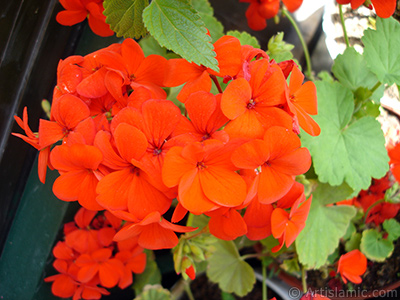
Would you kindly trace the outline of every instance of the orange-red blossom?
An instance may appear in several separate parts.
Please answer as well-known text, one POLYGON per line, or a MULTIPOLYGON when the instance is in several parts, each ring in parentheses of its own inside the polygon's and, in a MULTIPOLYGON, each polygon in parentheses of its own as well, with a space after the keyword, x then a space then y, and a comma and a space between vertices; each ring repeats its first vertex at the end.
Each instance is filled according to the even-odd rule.
POLYGON ((65 201, 77 201, 88 210, 75 224, 66 226, 65 245, 56 248, 69 257, 56 257, 66 262, 56 263, 61 273, 46 280, 54 282, 54 294, 77 298, 92 295, 99 297, 107 292, 98 286, 126 286, 131 280, 131 272, 139 269, 134 267, 137 251, 130 248, 119 251, 114 257, 104 248, 134 241, 133 249, 161 249, 175 247, 179 241, 176 233, 190 232, 196 229, 171 223, 165 216, 175 197, 179 201, 172 222, 179 222, 187 212, 197 215, 204 214, 210 217, 209 231, 217 237, 228 241, 244 235, 255 241, 273 235, 283 245, 290 246, 303 227, 312 199, 306 200, 303 187, 295 181, 296 176, 305 173, 311 165, 309 150, 302 148, 298 134, 299 125, 312 135, 319 135, 319 128, 309 115, 317 113, 315 87, 312 83, 303 83, 304 77, 292 61, 276 64, 261 50, 241 45, 238 39, 226 35, 215 43, 220 72, 180 60, 167 61, 156 55, 146 58, 136 42, 129 39, 82 57, 76 56, 60 61, 50 120, 40 120, 39 133, 33 133, 29 128, 26 110, 22 119, 15 118, 27 136, 15 134, 44 153, 50 152, 50 162, 41 159, 41 177, 47 164, 61 173, 54 183, 53 190, 57 197, 65 201), (178 98, 185 106, 187 116, 166 97, 163 86, 173 86, 185 84, 178 98), (212 82, 217 83, 218 78, 228 83, 227 88, 216 95, 210 92, 212 82), (107 217, 106 227, 98 218, 96 228, 90 223, 97 211, 105 209, 107 217), (104 269, 114 269, 107 276, 104 269), (286 78, 291 74, 291 81, 287 83, 286 78), (127 222, 121 227, 121 219, 127 222))

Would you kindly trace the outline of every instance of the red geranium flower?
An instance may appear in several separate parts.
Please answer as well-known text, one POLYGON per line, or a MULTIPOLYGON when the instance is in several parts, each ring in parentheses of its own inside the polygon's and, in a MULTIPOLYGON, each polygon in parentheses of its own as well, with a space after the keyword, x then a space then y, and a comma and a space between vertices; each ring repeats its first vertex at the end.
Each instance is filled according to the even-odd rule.
POLYGON ((345 284, 346 284, 348 280, 356 284, 360 284, 362 281, 361 275, 363 275, 367 268, 367 260, 364 254, 357 249, 355 249, 341 256, 338 263, 338 267, 337 271, 341 276, 345 284))

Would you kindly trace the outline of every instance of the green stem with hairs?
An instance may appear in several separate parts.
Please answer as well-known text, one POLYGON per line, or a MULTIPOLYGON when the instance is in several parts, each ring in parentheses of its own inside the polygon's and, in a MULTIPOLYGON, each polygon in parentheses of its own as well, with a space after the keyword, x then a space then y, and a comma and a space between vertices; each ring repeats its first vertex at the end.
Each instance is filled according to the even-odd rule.
POLYGON ((290 22, 295 30, 300 40, 301 44, 303 48, 305 58, 307 67, 307 69, 305 73, 308 78, 313 81, 314 81, 314 76, 313 78, 312 71, 311 60, 307 45, 305 42, 304 38, 296 22, 289 12, 284 8, 282 10, 282 14, 287 17, 290 22))
POLYGON ((350 47, 350 45, 345 24, 343 12, 342 5, 339 5, 339 11, 341 23, 343 31, 345 42, 347 47, 350 47))

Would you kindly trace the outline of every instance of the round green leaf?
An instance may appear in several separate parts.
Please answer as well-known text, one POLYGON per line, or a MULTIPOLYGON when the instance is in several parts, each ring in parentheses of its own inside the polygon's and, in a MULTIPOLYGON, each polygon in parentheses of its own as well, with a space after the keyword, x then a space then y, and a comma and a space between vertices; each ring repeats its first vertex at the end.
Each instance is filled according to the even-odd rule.
POLYGON ((400 25, 398 21, 393 18, 384 19, 377 17, 376 26, 376 30, 369 29, 365 31, 362 40, 365 46, 364 51, 365 59, 370 70, 377 75, 379 81, 391 85, 394 83, 400 84, 400 39, 398 38, 400 35, 400 25))
POLYGON ((222 291, 229 293, 234 293, 239 296, 243 296, 249 293, 253 288, 255 281, 255 276, 253 268, 241 258, 233 241, 218 240, 218 242, 214 244, 216 249, 216 250, 209 259, 209 266, 207 270, 207 277, 213 282, 217 283, 222 291))
POLYGON ((334 186, 339 185, 345 182, 355 190, 367 189, 371 182, 371 178, 380 178, 384 176, 388 170, 389 166, 388 164, 389 160, 385 146, 385 139, 380 125, 378 121, 371 117, 367 116, 350 123, 354 108, 352 92, 338 82, 321 82, 316 82, 318 102, 318 114, 314 118, 321 128, 321 134, 316 137, 312 137, 303 131, 301 137, 303 145, 308 148, 311 154, 316 174, 321 182, 326 182, 334 186))
POLYGON ((368 259, 373 261, 380 262, 384 261, 386 258, 390 257, 394 249, 394 245, 391 241, 387 239, 383 239, 382 234, 378 232, 374 229, 370 229, 364 231, 362 235, 360 246, 361 253, 362 251, 368 259))

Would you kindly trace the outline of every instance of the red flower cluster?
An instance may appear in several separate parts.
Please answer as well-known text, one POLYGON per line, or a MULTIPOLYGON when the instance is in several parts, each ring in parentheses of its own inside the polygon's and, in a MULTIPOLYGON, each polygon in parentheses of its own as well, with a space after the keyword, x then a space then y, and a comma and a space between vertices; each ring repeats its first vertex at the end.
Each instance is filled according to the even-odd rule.
POLYGON ((396 8, 397 2, 396 0, 368 0, 370 1, 362 0, 337 0, 337 3, 342 4, 340 5, 347 4, 351 4, 351 9, 356 9, 365 3, 370 9, 374 8, 376 12, 377 15, 382 18, 388 18, 394 14, 396 8))
POLYGON ((196 229, 171 223, 163 217, 175 197, 179 202, 172 219, 174 223, 182 219, 187 211, 197 215, 204 214, 210 216, 209 229, 212 234, 222 239, 231 240, 246 234, 250 239, 257 240, 272 235, 280 241, 280 247, 290 245, 304 226, 311 200, 305 198, 303 186, 295 182, 295 176, 305 173, 310 168, 311 158, 307 149, 301 147, 298 135, 301 126, 310 135, 319 135, 320 129, 310 116, 317 113, 316 89, 312 82, 303 83, 304 76, 292 60, 278 64, 269 58, 264 51, 241 45, 238 39, 225 35, 214 44, 219 64, 219 72, 179 59, 168 60, 157 55, 144 56, 142 49, 133 39, 127 39, 121 44, 115 44, 85 56, 73 56, 59 62, 58 79, 54 93, 50 120, 40 120, 39 131, 36 135, 29 129, 26 110, 22 120, 15 117, 27 136, 16 134, 41 151, 39 164, 40 176, 43 182, 47 165, 61 173, 53 185, 54 194, 63 201, 78 201, 85 208, 93 211, 105 209, 128 223, 113 237, 116 242, 131 238, 136 239, 141 247, 151 249, 172 248, 179 242, 175 232, 188 232, 196 229), (185 117, 173 102, 165 99, 167 94, 162 87, 183 86, 177 98, 185 105, 185 117), (210 93, 213 81, 221 93, 216 95, 210 93), (224 92, 221 88, 222 81, 229 82, 224 92))
POLYGON ((267 24, 266 20, 275 17, 278 13, 282 2, 287 8, 290 12, 296 11, 302 4, 303 0, 244 0, 240 0, 240 2, 246 2, 250 4, 246 12, 246 17, 248 22, 248 26, 253 30, 261 30, 266 28, 267 24))
POLYGON ((342 204, 350 204, 354 205, 358 207, 362 207, 363 211, 368 214, 365 219, 367 224, 368 223, 374 222, 376 226, 382 224, 385 220, 390 219, 395 217, 400 209, 400 204, 385 202, 380 203, 376 204, 380 200, 384 199, 386 190, 392 187, 394 182, 390 178, 390 172, 386 176, 378 180, 377 179, 373 179, 372 183, 368 190, 362 190, 357 197, 356 197, 342 204))
POLYGON ((58 297, 67 298, 71 297, 75 300, 80 299, 100 299, 102 295, 110 294, 105 288, 110 288, 118 286, 123 289, 132 284, 132 273, 142 273, 146 265, 146 255, 138 244, 136 239, 116 243, 112 241, 116 231, 122 226, 122 221, 107 211, 100 215, 96 216, 97 212, 81 208, 74 217, 75 222, 71 222, 64 225, 64 240, 57 243, 53 250, 55 258, 53 266, 60 273, 46 278, 45 282, 52 282, 52 293, 58 297))
POLYGON ((103 0, 59 0, 59 1, 65 10, 58 13, 56 17, 57 22, 61 24, 66 26, 70 26, 74 25, 83 21, 87 18, 90 27, 94 33, 100 36, 106 37, 107 36, 112 36, 114 33, 109 26, 105 21, 106 18, 103 14, 104 9, 103 6, 103 0))

